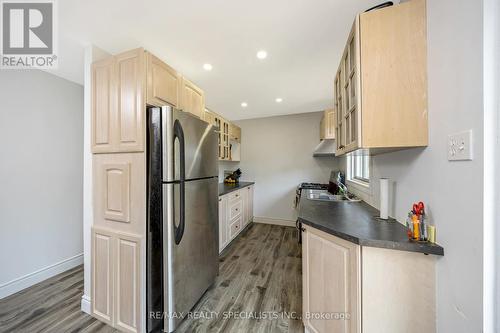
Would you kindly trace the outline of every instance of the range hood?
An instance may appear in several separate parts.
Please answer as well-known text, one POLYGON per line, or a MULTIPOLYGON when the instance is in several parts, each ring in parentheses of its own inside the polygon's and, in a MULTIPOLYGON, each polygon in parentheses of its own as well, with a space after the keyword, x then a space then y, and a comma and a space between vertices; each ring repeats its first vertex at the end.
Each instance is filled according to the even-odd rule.
POLYGON ((314 150, 313 155, 315 157, 325 157, 323 156, 329 157, 327 156, 335 157, 336 147, 336 143, 335 139, 323 139, 325 140, 321 140, 314 150))

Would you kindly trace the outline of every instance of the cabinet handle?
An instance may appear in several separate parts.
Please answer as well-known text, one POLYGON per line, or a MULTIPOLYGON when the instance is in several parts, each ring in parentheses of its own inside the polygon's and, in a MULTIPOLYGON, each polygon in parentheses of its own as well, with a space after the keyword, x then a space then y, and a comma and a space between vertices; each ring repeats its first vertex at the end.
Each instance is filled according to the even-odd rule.
POLYGON ((341 145, 337 148, 342 149, 346 147, 343 145, 341 145))

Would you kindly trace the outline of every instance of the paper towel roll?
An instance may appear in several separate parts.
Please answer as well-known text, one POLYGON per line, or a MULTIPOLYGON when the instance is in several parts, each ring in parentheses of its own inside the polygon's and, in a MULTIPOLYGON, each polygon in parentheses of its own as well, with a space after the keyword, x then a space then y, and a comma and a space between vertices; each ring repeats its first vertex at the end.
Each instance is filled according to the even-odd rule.
POLYGON ((380 218, 384 219, 388 219, 389 203, 389 179, 385 178, 381 178, 380 181, 380 218))

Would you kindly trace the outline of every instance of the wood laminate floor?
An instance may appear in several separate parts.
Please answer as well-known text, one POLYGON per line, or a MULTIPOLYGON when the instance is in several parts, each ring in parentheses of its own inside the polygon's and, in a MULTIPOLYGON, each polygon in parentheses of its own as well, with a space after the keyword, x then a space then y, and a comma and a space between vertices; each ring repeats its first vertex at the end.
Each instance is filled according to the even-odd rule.
MULTIPOLYGON (((220 258, 220 273, 215 283, 204 295, 192 311, 192 315, 181 324, 176 332, 304 332, 300 318, 302 297, 301 250, 298 245, 294 228, 261 224, 251 224, 224 252, 220 258)), ((6 298, 0 301, 0 332, 118 332, 79 310, 83 291, 83 267, 79 266, 6 298)))

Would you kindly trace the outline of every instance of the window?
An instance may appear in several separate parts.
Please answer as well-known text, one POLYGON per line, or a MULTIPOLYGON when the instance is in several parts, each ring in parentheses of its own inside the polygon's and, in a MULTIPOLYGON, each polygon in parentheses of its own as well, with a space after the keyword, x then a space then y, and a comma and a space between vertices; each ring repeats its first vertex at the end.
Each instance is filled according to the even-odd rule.
POLYGON ((351 181, 369 187, 370 171, 370 156, 366 156, 362 155, 357 156, 353 155, 347 157, 347 179, 351 181))

